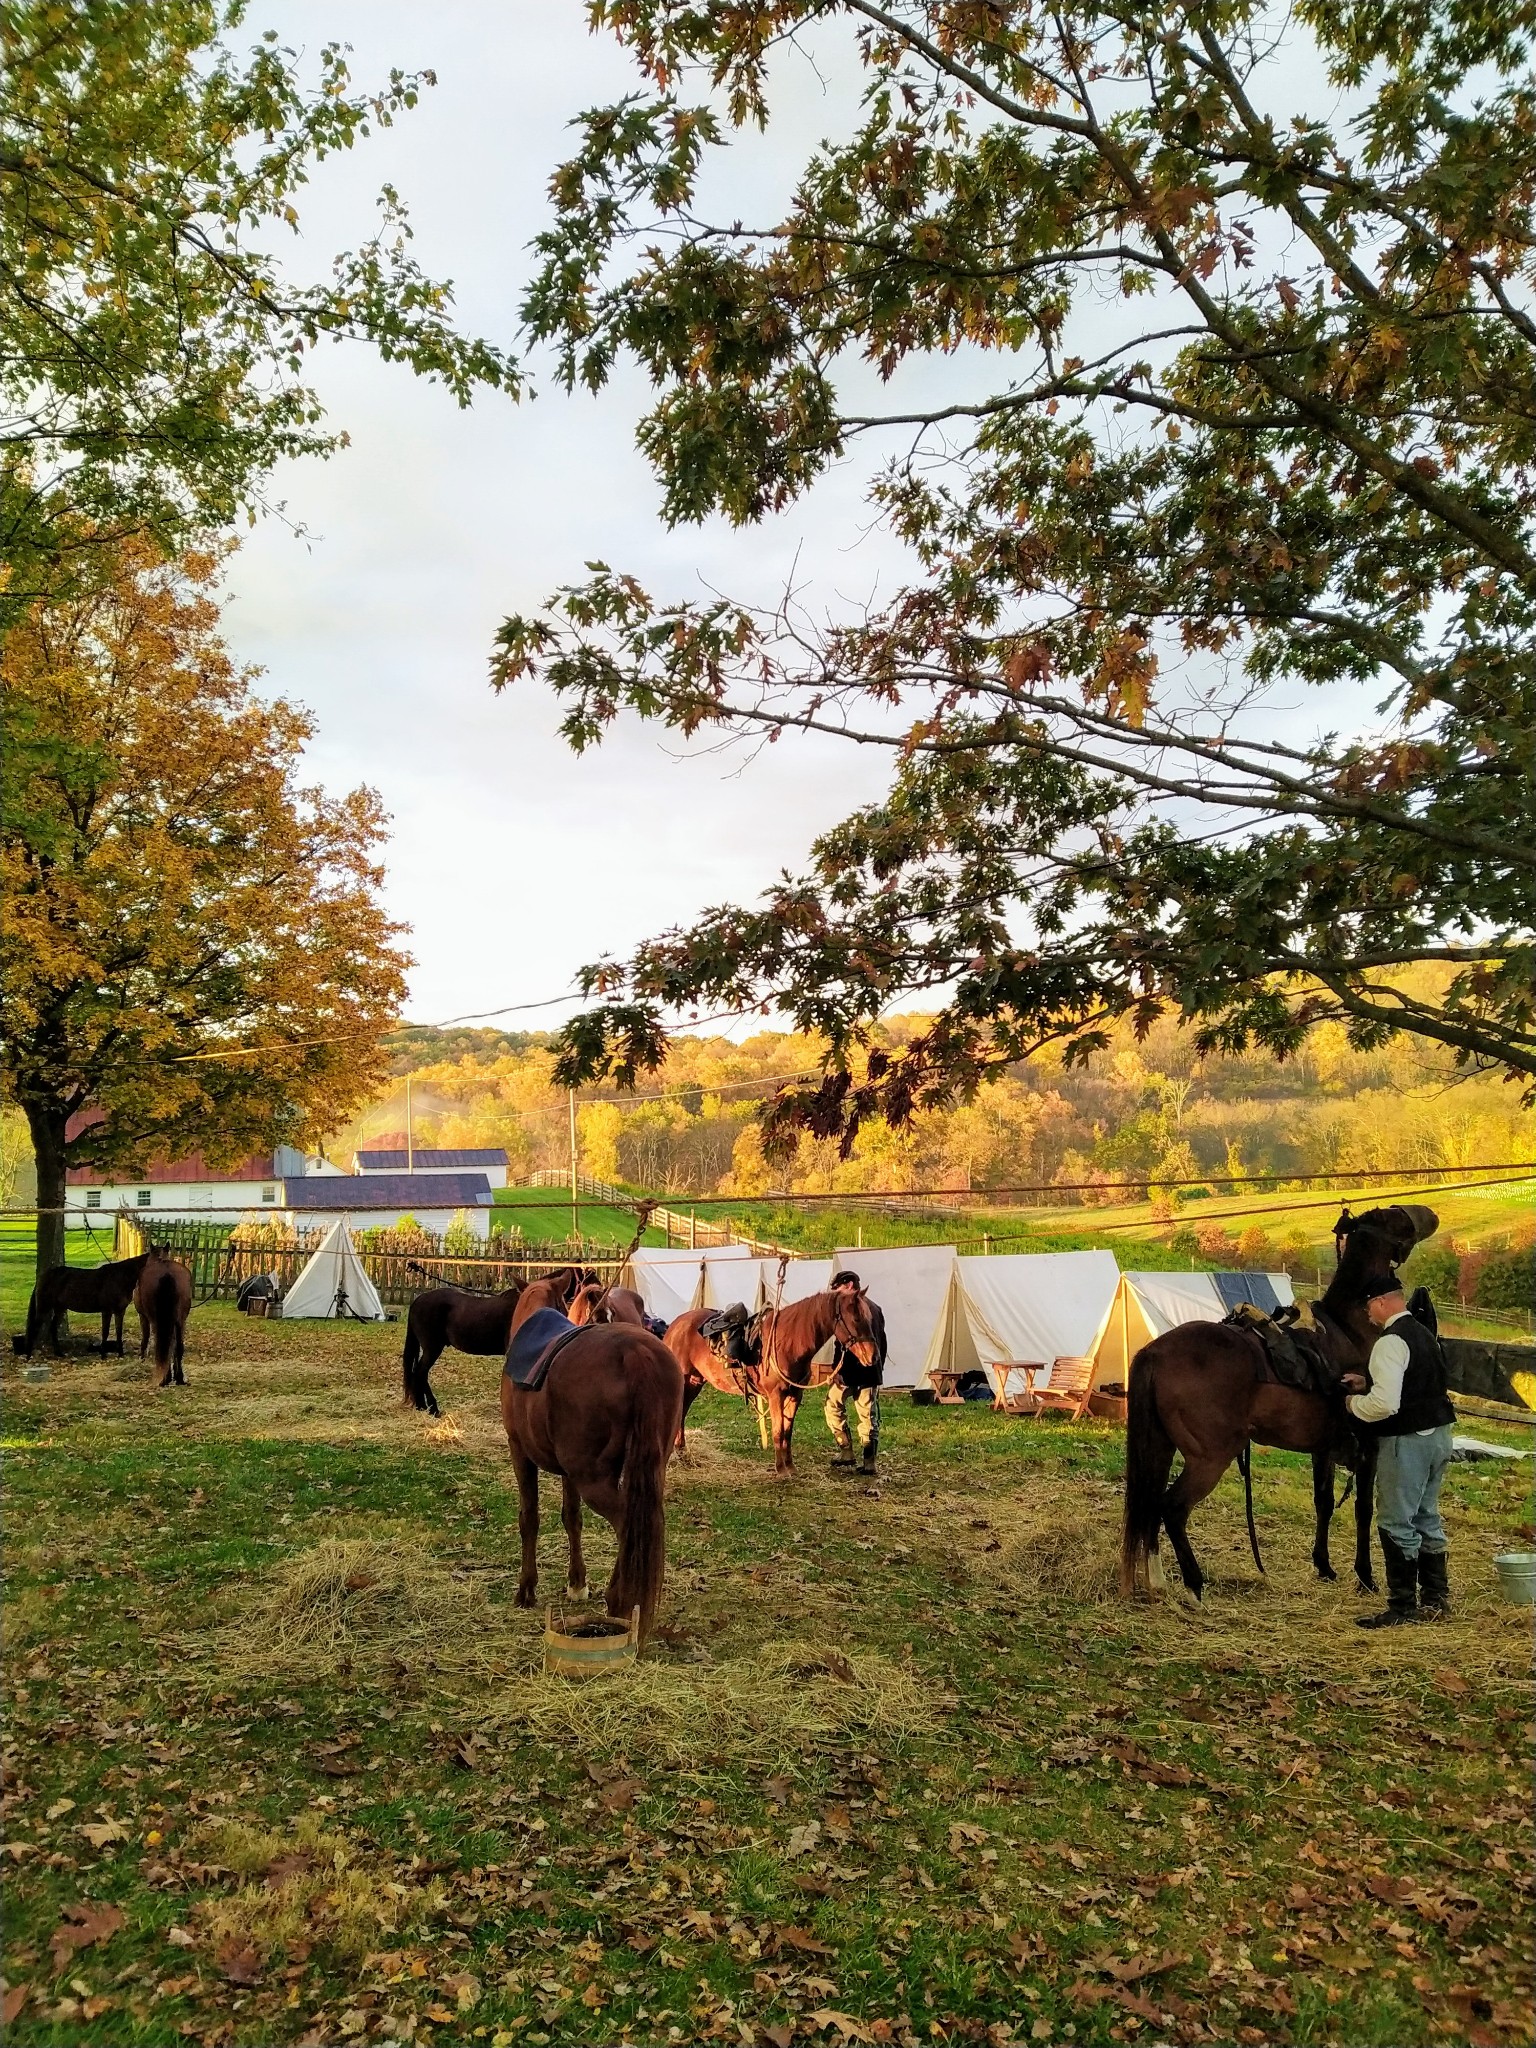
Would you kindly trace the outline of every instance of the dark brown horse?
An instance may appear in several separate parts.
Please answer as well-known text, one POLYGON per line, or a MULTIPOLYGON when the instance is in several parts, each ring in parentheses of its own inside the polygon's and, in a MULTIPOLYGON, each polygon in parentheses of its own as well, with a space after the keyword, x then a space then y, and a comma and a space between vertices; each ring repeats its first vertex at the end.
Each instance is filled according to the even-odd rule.
MULTIPOLYGON (((1321 1577, 1335 1578, 1327 1550, 1336 1461, 1357 1467, 1355 1573, 1362 1590, 1375 1590, 1370 1546, 1374 1448, 1351 1429, 1339 1394, 1326 1396, 1265 1381, 1263 1347, 1255 1335, 1224 1323, 1190 1323, 1166 1332, 1138 1351, 1129 1373, 1125 1511, 1120 1563, 1121 1592, 1131 1594, 1143 1572, 1152 1591, 1163 1585, 1157 1542, 1165 1527, 1186 1587, 1199 1598, 1205 1581, 1187 1535, 1188 1516, 1236 1459, 1244 1474, 1251 1544, 1261 1569, 1251 1503, 1251 1445, 1255 1443, 1312 1454, 1316 1521, 1312 1561, 1321 1577), (1168 1485, 1175 1451, 1183 1455, 1180 1476, 1168 1485)), ((1365 1313, 1366 1292, 1439 1225, 1434 1211, 1396 1205, 1352 1217, 1346 1208, 1335 1226, 1338 1270, 1314 1312, 1320 1342, 1334 1375, 1363 1369, 1377 1334, 1365 1313)))
MULTIPOLYGON (((626 1619, 638 1608, 640 1639, 647 1635, 660 1595, 665 1569, 665 1470, 679 1428, 682 1400, 681 1372, 670 1352, 648 1329, 625 1322, 580 1327, 549 1365, 545 1381, 536 1389, 519 1388, 504 1371, 501 1392, 502 1415, 520 1498, 521 1571, 516 1604, 531 1608, 536 1597, 540 1470, 559 1476, 562 1483, 562 1519, 569 1542, 568 1592, 584 1598, 587 1578, 582 1546, 582 1510, 584 1503, 610 1522, 618 1539, 618 1555, 604 1595, 608 1614, 626 1619)), ((540 1309, 565 1309, 571 1296, 558 1276, 528 1286, 513 1316, 513 1331, 540 1309)))
POLYGON ((526 1283, 519 1282, 504 1291, 486 1294, 444 1285, 416 1295, 409 1306, 402 1362, 404 1405, 436 1415, 441 1412, 428 1377, 443 1349, 451 1347, 475 1356, 504 1356, 509 1340, 512 1316, 526 1283))
POLYGON ((156 1366, 159 1370, 158 1387, 187 1384, 183 1368, 185 1327, 193 1304, 193 1282, 190 1270, 153 1247, 142 1268, 133 1297, 141 1328, 141 1361, 146 1355, 153 1334, 156 1366))
POLYGON ((773 1443, 776 1477, 793 1477, 792 1432, 800 1403, 812 1382, 812 1363, 817 1352, 834 1338, 865 1365, 874 1363, 877 1345, 866 1293, 847 1289, 813 1295, 777 1310, 769 1308, 750 1321, 742 1347, 717 1353, 706 1342, 694 1342, 703 1314, 693 1310, 668 1327, 668 1345, 681 1364, 687 1350, 686 1370, 719 1390, 756 1399, 764 1444, 773 1443), (692 1333, 678 1329, 680 1324, 693 1324, 692 1333), (677 1344, 672 1343, 674 1329, 680 1331, 677 1344))
POLYGON ((60 1326, 68 1310, 101 1314, 101 1357, 108 1356, 111 1327, 115 1319, 117 1355, 124 1356, 123 1333, 124 1317, 150 1252, 131 1259, 108 1263, 93 1269, 63 1265, 49 1268, 33 1290, 28 1309, 25 1335, 16 1348, 23 1355, 30 1356, 40 1335, 56 1357, 61 1355, 60 1326))

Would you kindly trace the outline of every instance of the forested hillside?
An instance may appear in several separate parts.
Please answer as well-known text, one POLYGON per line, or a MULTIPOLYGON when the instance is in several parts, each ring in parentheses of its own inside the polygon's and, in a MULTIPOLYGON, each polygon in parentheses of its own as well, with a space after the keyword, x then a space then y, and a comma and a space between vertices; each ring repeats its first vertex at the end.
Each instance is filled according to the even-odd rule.
MULTIPOLYGON (((699 1195, 1039 1186, 1058 1190, 1061 1201, 1099 1203, 1116 1184, 1226 1176, 1258 1180, 1363 1169, 1460 1167, 1536 1157, 1536 1121, 1509 1085, 1490 1078, 1458 1078, 1450 1059, 1424 1040, 1399 1039, 1375 1051, 1354 1050, 1336 1024, 1317 1026, 1299 1056, 1282 1063, 1264 1055, 1199 1057, 1188 1036, 1164 1021, 1139 1044, 1126 1026, 1085 1067, 1069 1068, 1047 1053, 1013 1069, 969 1103, 920 1115, 908 1132, 867 1127, 845 1161, 831 1145, 807 1144, 786 1164, 764 1161, 754 1109, 778 1082, 816 1071, 818 1047, 808 1038, 766 1032, 744 1039, 680 1037, 659 1075, 630 1098, 592 1090, 578 1098, 579 1149, 583 1170, 639 1187, 699 1195)), ((551 1088, 552 1040, 544 1035, 407 1030, 395 1039, 392 1072, 412 1075, 417 1142, 505 1145, 516 1173, 567 1163, 567 1098, 551 1088)), ((401 1127, 404 1088, 397 1086, 342 1141, 401 1127)), ((887 1043, 898 1046, 922 1021, 897 1017, 881 1027, 887 1043)))

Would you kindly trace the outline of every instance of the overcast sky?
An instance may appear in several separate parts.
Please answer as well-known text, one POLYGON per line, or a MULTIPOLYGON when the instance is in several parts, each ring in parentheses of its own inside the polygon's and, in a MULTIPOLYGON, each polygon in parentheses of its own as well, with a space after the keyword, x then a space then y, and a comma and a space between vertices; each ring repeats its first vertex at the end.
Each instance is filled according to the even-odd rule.
MULTIPOLYGON (((508 612, 532 607, 599 557, 673 596, 699 596, 706 585, 771 598, 795 564, 811 598, 836 606, 888 583, 897 552, 883 535, 870 533, 862 495, 877 450, 849 463, 785 516, 746 534, 720 523, 668 532, 658 517, 658 490, 632 439, 648 388, 628 370, 600 398, 563 396, 537 362, 535 403, 488 396, 464 414, 440 391, 350 345, 313 357, 313 379, 351 446, 330 461, 290 465, 273 487, 306 539, 270 518, 245 540, 229 576, 228 630, 237 652, 265 668, 264 688, 307 703, 320 721, 310 769, 332 789, 364 781, 379 788, 395 820, 388 858, 388 906, 412 927, 413 975, 407 1016, 423 1023, 562 993, 580 964, 690 917, 707 904, 754 897, 781 866, 797 866, 813 834, 877 792, 889 765, 834 743, 792 736, 755 755, 694 753, 633 721, 580 761, 559 741, 554 697, 533 685, 497 699, 486 682, 493 632, 508 612)), ((369 233, 375 191, 388 179, 409 202, 422 267, 455 280, 461 323, 510 345, 551 169, 572 147, 568 122, 581 110, 633 90, 637 79, 612 39, 589 36, 579 0, 394 4, 307 0, 252 16, 310 55, 331 37, 352 44, 355 82, 380 80, 392 65, 434 68, 440 82, 396 128, 322 170, 303 208, 304 244, 290 258, 301 269, 369 233)), ((852 82, 793 57, 783 125, 729 167, 737 202, 783 195, 808 146, 839 123, 834 102, 852 82)), ((560 1011, 504 1019, 511 1026, 558 1022, 560 1011)))

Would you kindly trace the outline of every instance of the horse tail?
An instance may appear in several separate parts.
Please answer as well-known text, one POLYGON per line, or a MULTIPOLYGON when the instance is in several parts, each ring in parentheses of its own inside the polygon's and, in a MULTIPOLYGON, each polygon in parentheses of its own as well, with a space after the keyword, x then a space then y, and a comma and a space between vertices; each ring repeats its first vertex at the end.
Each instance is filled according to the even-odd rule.
POLYGON ((415 1374, 421 1355, 421 1349, 413 1306, 412 1310, 408 1312, 405 1338, 402 1358, 403 1402, 406 1407, 414 1406, 416 1397, 415 1374))
POLYGON ((668 1371, 651 1364, 652 1349, 663 1349, 654 1340, 642 1359, 631 1356, 632 1416, 621 1479, 626 1503, 609 1611, 627 1618, 638 1608, 640 1641, 645 1641, 660 1597, 665 1573, 665 1469, 680 1427, 682 1371, 670 1353, 665 1353, 668 1371))
POLYGON ((32 1356, 41 1319, 38 1295, 38 1288, 34 1287, 30 1296, 27 1313, 25 1333, 22 1343, 22 1356, 32 1356))
POLYGON ((155 1347, 155 1364, 162 1368, 170 1363, 179 1319, 178 1287, 175 1272, 166 1269, 155 1282, 150 1305, 155 1347))
POLYGON ((1128 1377, 1124 1519, 1120 1559, 1120 1588, 1123 1596, 1133 1596, 1138 1575, 1156 1545, 1162 1522, 1163 1501, 1175 1448, 1164 1430, 1157 1408, 1154 1359, 1149 1356, 1149 1347, 1143 1347, 1133 1359, 1128 1377))
POLYGON ((1257 1536, 1253 1502, 1252 1479, 1252 1440, 1245 1440, 1238 1454, 1238 1464, 1244 1483, 1246 1519, 1251 1548, 1255 1563, 1261 1575, 1265 1572, 1257 1536))

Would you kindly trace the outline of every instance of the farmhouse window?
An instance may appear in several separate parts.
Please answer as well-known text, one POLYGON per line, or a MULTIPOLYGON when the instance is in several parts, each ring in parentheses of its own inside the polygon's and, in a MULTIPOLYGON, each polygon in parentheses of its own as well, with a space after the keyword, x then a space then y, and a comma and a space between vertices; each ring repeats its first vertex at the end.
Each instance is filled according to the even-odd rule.
POLYGON ((85 1207, 92 1209, 100 1209, 102 1198, 101 1189, 91 1189, 86 1191, 85 1200, 85 1207))
POLYGON ((275 1185, 263 1185, 261 1193, 261 1199, 264 1204, 275 1204, 277 1197, 277 1191, 275 1185))
POLYGON ((148 1188, 139 1188, 136 1192, 137 1207, 143 1208, 151 1206, 152 1200, 152 1190, 148 1188))

